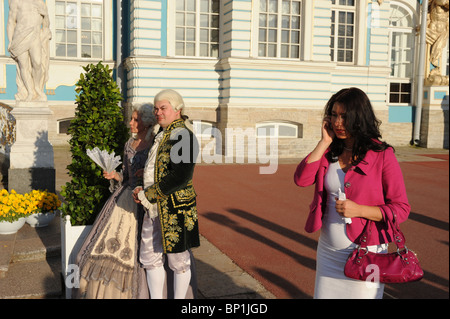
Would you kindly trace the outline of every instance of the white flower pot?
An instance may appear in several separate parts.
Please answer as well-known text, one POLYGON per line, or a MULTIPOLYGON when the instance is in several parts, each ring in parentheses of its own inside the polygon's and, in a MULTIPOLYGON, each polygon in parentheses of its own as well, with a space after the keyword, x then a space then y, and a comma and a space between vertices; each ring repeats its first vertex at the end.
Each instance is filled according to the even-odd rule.
POLYGON ((65 299, 72 299, 72 288, 78 288, 77 285, 79 283, 78 270, 75 260, 78 253, 81 247, 92 228, 92 225, 84 226, 72 226, 70 220, 70 216, 64 216, 66 217, 61 219, 61 247, 62 269, 62 273, 64 277, 65 291, 65 299))
POLYGON ((30 215, 26 217, 26 222, 32 227, 42 227, 46 226, 54 219, 56 211, 52 211, 54 212, 41 213, 37 213, 30 215))
POLYGON ((23 218, 23 217, 18 220, 13 222, 1 221, 0 222, 0 235, 5 235, 14 234, 25 224, 26 218, 23 218))

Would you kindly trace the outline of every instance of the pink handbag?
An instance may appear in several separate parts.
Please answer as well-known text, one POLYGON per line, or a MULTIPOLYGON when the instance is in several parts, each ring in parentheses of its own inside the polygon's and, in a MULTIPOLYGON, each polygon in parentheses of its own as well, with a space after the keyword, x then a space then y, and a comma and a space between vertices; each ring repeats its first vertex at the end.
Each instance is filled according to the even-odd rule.
POLYGON ((344 272, 347 277, 364 281, 372 281, 384 283, 400 283, 416 281, 422 279, 424 274, 421 268, 416 254, 405 246, 405 238, 399 227, 394 213, 394 223, 390 221, 394 234, 394 241, 397 247, 397 251, 390 253, 374 253, 367 250, 367 242, 374 222, 370 221, 366 224, 364 232, 361 238, 361 243, 348 257, 345 267, 344 272))

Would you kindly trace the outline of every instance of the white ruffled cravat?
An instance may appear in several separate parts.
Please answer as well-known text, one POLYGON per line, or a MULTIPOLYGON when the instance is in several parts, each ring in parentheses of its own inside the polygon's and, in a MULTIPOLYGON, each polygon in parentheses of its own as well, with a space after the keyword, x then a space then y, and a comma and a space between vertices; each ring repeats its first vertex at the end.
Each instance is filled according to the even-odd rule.
POLYGON ((142 204, 148 211, 150 218, 154 218, 158 216, 157 205, 149 202, 145 195, 144 190, 149 187, 154 184, 154 170, 156 158, 156 154, 160 143, 164 134, 164 130, 155 137, 154 143, 151 148, 145 165, 143 178, 144 189, 138 193, 138 197, 142 204))

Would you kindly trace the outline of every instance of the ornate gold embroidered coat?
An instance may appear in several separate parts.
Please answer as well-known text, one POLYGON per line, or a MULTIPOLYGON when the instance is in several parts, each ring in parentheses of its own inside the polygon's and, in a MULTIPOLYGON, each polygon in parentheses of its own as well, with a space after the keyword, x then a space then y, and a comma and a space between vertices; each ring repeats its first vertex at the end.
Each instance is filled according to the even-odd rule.
POLYGON ((198 152, 198 142, 194 135, 185 125, 184 120, 180 119, 171 123, 164 131, 162 140, 159 145, 156 156, 154 177, 155 183, 144 190, 146 198, 152 203, 157 203, 162 232, 162 240, 165 253, 173 253, 182 252, 190 248, 200 246, 199 238, 198 221, 196 202, 196 194, 193 185, 192 179, 196 160, 198 152))

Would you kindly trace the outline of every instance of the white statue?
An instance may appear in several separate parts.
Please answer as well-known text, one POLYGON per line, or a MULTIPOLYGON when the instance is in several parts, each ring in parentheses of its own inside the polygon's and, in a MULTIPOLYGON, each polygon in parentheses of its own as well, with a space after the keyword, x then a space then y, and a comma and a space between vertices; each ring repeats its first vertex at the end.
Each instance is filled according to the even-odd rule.
POLYGON ((426 38, 429 61, 434 67, 434 69, 430 71, 429 75, 425 81, 426 85, 448 85, 449 81, 448 76, 441 75, 440 63, 443 51, 447 43, 449 35, 449 0, 431 0, 429 6, 428 10, 427 25, 426 38))
POLYGON ((8 51, 10 52, 11 56, 17 63, 17 81, 18 92, 15 97, 17 101, 46 101, 47 99, 43 89, 48 79, 49 51, 49 42, 51 38, 51 32, 49 28, 49 19, 47 7, 43 0, 9 0, 9 14, 7 26, 7 33, 9 41, 8 51))

